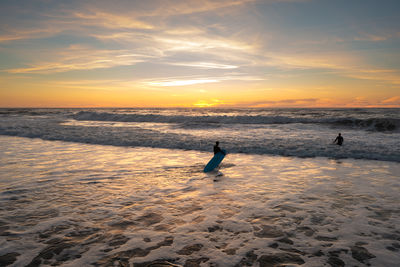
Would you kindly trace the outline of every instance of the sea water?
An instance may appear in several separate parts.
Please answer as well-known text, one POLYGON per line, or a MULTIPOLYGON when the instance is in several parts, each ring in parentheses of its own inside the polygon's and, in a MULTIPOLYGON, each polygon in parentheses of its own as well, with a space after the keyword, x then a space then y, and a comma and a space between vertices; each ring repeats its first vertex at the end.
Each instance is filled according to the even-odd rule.
POLYGON ((175 109, 155 109, 0 109, 0 134, 44 139, 119 146, 165 148, 204 151, 210 151, 215 141, 220 141, 222 147, 231 153, 261 154, 306 157, 318 157, 371 159, 400 162, 400 109, 191 109, 187 108, 175 109), (340 147, 331 144, 340 131, 344 139, 344 145, 340 147))
POLYGON ((149 266, 153 264, 199 266, 269 266, 276 264, 311 266, 395 266, 400 260, 400 210, 398 204, 400 185, 398 109, 288 109, 276 110, 152 109, 2 109, 0 120, 0 265, 21 266, 55 265, 70 266, 149 266), (202 173, 204 166, 212 156, 212 146, 217 139, 229 153, 218 170, 223 176, 202 173), (345 137, 343 147, 331 144, 339 131, 345 137))

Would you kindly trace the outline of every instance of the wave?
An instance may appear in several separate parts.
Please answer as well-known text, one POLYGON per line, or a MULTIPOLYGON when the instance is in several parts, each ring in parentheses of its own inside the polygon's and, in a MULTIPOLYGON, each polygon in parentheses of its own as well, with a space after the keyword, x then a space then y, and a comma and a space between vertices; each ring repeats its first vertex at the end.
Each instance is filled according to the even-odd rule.
POLYGON ((216 140, 221 141, 222 147, 231 153, 260 154, 305 157, 350 158, 380 160, 400 162, 400 149, 398 145, 399 127, 399 110, 385 111, 371 110, 369 114, 358 115, 352 110, 333 111, 329 110, 302 110, 301 112, 289 110, 277 111, 227 111, 153 110, 133 109, 129 110, 69 109, 50 110, 26 109, 12 110, 0 109, 0 135, 4 135, 92 144, 135 147, 147 147, 207 151, 212 151, 212 146, 216 140), (339 129, 344 129, 345 145, 341 147, 331 144, 339 129))
POLYGON ((203 115, 201 116, 174 115, 144 114, 123 114, 103 112, 81 111, 71 116, 73 119, 81 121, 97 121, 120 122, 142 122, 173 123, 180 124, 184 128, 198 128, 219 127, 225 124, 288 124, 292 123, 313 124, 325 124, 340 127, 347 127, 363 129, 370 131, 377 131, 381 132, 388 131, 397 131, 400 127, 400 119, 390 118, 372 118, 360 119, 352 117, 337 118, 327 117, 318 118, 286 116, 271 116, 257 115, 251 116, 247 115, 233 116, 222 115, 218 116, 203 115))
POLYGON ((8 108, 10 109, 4 108, 0 108, 0 115, 7 116, 14 115, 18 115, 37 116, 49 115, 62 114, 66 112, 66 110, 64 109, 34 109, 26 108, 28 109, 20 108, 8 108))
POLYGON ((348 119, 339 119, 330 123, 342 126, 349 126, 355 128, 363 128, 367 130, 374 131, 395 131, 399 129, 400 123, 400 119, 377 118, 362 119, 346 118, 348 119))
POLYGON ((132 125, 128 127, 117 127, 97 126, 87 127, 68 125, 63 124, 57 117, 50 119, 45 117, 25 118, 10 117, 1 119, 0 128, 0 135, 4 135, 34 138, 92 144, 135 147, 146 147, 176 149, 206 151, 212 152, 212 145, 219 139, 223 148, 232 153, 260 154, 305 157, 348 158, 363 159, 369 159, 400 162, 400 150, 397 144, 398 133, 384 134, 375 132, 372 136, 358 131, 353 136, 345 135, 345 145, 340 147, 331 143, 334 137, 331 130, 323 127, 313 127, 312 132, 302 132, 300 127, 296 127, 300 133, 288 132, 286 128, 275 133, 269 131, 258 134, 250 131, 255 127, 243 127, 239 130, 226 131, 222 130, 211 131, 201 135, 193 135, 188 131, 167 132, 159 131, 155 128, 151 129, 143 128, 138 125, 132 125))
MULTIPOLYGON (((25 127, 10 129, 5 129, 0 127, 0 135, 14 136, 32 138, 39 138, 45 140, 71 142, 89 144, 106 145, 126 147, 144 147, 174 149, 193 150, 208 152, 212 153, 212 146, 215 140, 212 136, 208 138, 204 137, 195 137, 187 135, 166 134, 162 134, 152 131, 148 131, 141 129, 129 129, 129 131, 112 131, 105 133, 101 127, 90 127, 83 131, 76 130, 74 127, 64 127, 61 129, 41 129, 25 127)), ((224 138, 222 146, 230 154, 235 153, 269 155, 288 156, 308 158, 317 157, 323 157, 337 159, 347 158, 385 161, 400 162, 400 152, 395 145, 368 144, 361 142, 348 142, 341 147, 321 139, 288 140, 284 138, 279 139, 249 140, 244 139, 224 138)))

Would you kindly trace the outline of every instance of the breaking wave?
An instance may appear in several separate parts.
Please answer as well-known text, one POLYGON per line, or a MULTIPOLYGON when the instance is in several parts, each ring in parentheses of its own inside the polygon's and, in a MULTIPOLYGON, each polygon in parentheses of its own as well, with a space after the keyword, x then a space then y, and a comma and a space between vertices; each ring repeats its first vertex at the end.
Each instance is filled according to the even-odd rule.
POLYGON ((260 115, 252 116, 247 115, 235 116, 229 116, 225 115, 219 116, 211 116, 207 115, 201 116, 195 116, 177 115, 173 116, 154 114, 123 114, 103 112, 81 111, 71 116, 76 120, 83 121, 97 121, 120 122, 144 122, 173 123, 180 124, 184 128, 197 128, 214 126, 218 127, 225 124, 288 124, 292 123, 313 124, 326 124, 339 127, 348 127, 380 132, 391 131, 398 131, 400 127, 400 119, 388 118, 374 118, 360 119, 351 117, 339 118, 326 117, 322 118, 297 117, 279 116, 264 116, 260 115))
POLYGON ((210 111, 186 109, 179 110, 161 109, 154 110, 146 109, 47 109, 18 109, 12 110, 0 109, 0 135, 4 135, 93 144, 120 146, 132 146, 207 151, 212 151, 212 146, 216 140, 221 141, 221 146, 230 153, 263 154, 303 157, 316 157, 369 159, 400 162, 399 131, 400 109, 382 110, 354 110, 350 109, 336 110, 328 109, 300 110, 236 110, 210 111), (339 131, 344 135, 344 146, 331 144, 339 131))

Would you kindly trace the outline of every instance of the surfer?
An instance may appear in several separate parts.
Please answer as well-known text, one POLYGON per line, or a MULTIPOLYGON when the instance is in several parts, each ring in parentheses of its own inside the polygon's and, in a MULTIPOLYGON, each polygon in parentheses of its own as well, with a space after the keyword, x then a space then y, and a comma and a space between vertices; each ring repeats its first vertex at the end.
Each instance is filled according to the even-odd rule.
MULTIPOLYGON (((217 140, 214 146, 214 155, 212 159, 208 162, 204 169, 204 172, 207 173, 213 171, 214 169, 218 169, 219 165, 222 161, 224 158, 227 152, 219 147, 219 143, 217 140)), ((216 175, 218 176, 222 176, 221 172, 216 175)))
POLYGON ((341 146, 343 144, 343 140, 344 140, 342 136, 341 137, 341 133, 340 132, 336 138, 333 143, 336 143, 341 146))
POLYGON ((218 153, 219 152, 223 153, 225 155, 224 151, 219 147, 219 141, 216 141, 216 144, 214 146, 214 155, 218 153))

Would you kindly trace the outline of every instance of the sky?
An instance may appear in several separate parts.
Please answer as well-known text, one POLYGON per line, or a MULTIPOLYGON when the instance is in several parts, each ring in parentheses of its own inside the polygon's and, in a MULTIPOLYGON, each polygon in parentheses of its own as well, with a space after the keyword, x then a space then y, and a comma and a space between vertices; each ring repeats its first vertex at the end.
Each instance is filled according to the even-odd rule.
POLYGON ((400 0, 274 0, 156 0, 104 1, 0 0, 0 107, 373 107, 400 107, 400 0))

